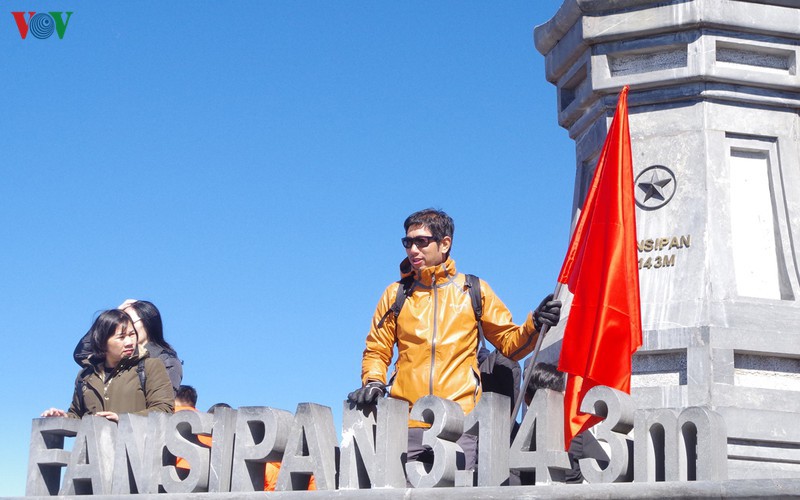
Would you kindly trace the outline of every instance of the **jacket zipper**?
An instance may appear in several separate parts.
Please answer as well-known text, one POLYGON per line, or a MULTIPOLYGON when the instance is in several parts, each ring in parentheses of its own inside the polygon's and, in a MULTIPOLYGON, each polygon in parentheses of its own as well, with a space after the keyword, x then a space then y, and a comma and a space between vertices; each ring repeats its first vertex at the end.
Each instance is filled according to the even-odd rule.
POLYGON ((106 402, 109 401, 109 397, 108 392, 110 386, 117 374, 113 372, 117 368, 113 369, 112 370, 112 374, 108 380, 104 382, 103 386, 104 388, 104 392, 103 405, 104 411, 106 406, 106 402))
POLYGON ((438 304, 436 284, 436 276, 434 271, 431 284, 433 299, 433 324, 431 348, 431 356, 429 382, 429 394, 434 395, 434 380, 435 358, 435 354, 437 334, 437 308, 438 304))

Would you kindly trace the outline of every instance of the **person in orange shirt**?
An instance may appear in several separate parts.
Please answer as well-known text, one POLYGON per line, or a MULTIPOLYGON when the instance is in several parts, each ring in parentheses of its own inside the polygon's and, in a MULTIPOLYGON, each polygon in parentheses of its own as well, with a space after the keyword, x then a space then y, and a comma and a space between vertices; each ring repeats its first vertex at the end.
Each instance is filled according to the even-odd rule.
MULTIPOLYGON (((357 406, 370 405, 387 394, 393 398, 408 401, 410 409, 418 399, 430 395, 459 403, 465 415, 470 413, 481 398, 482 389, 477 353, 484 338, 510 360, 518 361, 532 352, 544 324, 553 327, 559 322, 561 302, 548 295, 520 326, 514 323, 509 310, 485 281, 480 280, 480 322, 473 305, 466 275, 457 271, 455 261, 450 255, 453 242, 454 220, 442 210, 426 209, 410 215, 404 223, 405 236, 400 239, 407 257, 400 264, 401 279, 386 287, 376 308, 362 358, 361 387, 348 394, 348 400, 357 406), (394 358, 394 373, 390 379, 386 374, 394 358)), ((430 462, 432 455, 429 448, 422 444, 424 429, 429 424, 409 419, 407 461, 430 462)), ((475 469, 477 461, 477 438, 465 432, 457 441, 463 452, 463 470, 475 469)))
MULTIPOLYGON (((264 486, 264 491, 275 491, 277 481, 281 466, 281 462, 267 462, 265 467, 264 486)), ((314 475, 310 477, 307 490, 317 490, 314 475)))
MULTIPOLYGON (((183 410, 193 411, 197 412, 196 406, 197 398, 197 392, 192 386, 186 385, 180 385, 176 393, 174 404, 176 412, 183 410)), ((177 457, 175 466, 178 470, 179 475, 187 474, 190 467, 187 461, 181 457, 177 457)), ((198 434, 197 438, 200 444, 209 448, 211 447, 212 439, 210 435, 202 434, 198 434)))

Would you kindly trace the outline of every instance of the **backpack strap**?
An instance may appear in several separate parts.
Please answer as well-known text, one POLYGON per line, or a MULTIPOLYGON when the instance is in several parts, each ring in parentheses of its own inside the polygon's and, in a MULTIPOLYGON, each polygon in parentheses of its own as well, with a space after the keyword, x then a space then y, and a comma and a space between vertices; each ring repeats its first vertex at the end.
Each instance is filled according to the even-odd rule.
POLYGON ((481 320, 483 311, 482 306, 480 280, 477 276, 470 274, 465 274, 465 284, 468 288, 477 325, 480 343, 485 349, 485 340, 481 320))
MULTIPOLYGON (((480 279, 476 276, 471 274, 465 274, 465 285, 468 289, 474 314, 476 321, 480 342, 485 348, 485 340, 481 320, 483 311, 482 305, 480 279)), ((397 318, 407 298, 413 291, 415 283, 413 276, 408 276, 400 280, 396 295, 395 302, 384 314, 376 327, 381 328, 389 314, 393 314, 395 318, 397 318)))
POLYGON ((146 376, 144 363, 145 359, 143 358, 139 360, 137 367, 137 373, 140 383, 141 388, 146 400, 146 376))
POLYGON ((80 373, 76 379, 75 384, 75 389, 77 396, 79 404, 79 410, 83 410, 85 405, 84 398, 84 392, 85 382, 83 378, 80 373))
POLYGON ((407 276, 400 280, 395 299, 395 303, 387 310, 381 318, 377 326, 378 328, 382 327, 386 319, 390 313, 394 315, 395 319, 397 318, 408 296, 410 296, 413 291, 415 283, 413 276, 407 276))

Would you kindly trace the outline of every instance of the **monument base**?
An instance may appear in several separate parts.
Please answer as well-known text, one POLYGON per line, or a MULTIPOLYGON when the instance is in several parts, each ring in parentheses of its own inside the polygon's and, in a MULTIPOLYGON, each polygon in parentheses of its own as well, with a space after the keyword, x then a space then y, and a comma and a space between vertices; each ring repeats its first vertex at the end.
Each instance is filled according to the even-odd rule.
MULTIPOLYGON (((310 497, 318 500, 331 499, 398 500, 431 499, 443 500, 456 499, 527 499, 565 500, 577 498, 584 499, 687 499, 710 498, 760 499, 765 497, 782 498, 800 498, 800 479, 755 479, 749 480, 643 483, 627 483, 498 487, 349 490, 302 492, 272 492, 267 495, 273 499, 310 497)), ((265 492, 247 493, 233 493, 199 494, 203 499, 214 500, 245 499, 265 499, 265 492)), ((197 500, 198 494, 165 494, 143 495, 136 495, 137 500, 197 500)), ((95 495, 92 500, 131 500, 131 495, 95 495)), ((36 498, 48 499, 53 497, 20 497, 29 500, 36 498)), ((65 499, 79 497, 60 497, 65 499)))

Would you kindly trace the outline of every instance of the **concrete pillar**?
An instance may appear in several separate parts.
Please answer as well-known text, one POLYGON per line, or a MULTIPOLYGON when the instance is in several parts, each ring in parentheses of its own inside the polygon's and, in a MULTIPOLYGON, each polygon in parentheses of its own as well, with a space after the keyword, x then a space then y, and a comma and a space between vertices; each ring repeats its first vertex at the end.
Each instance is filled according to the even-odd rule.
MULTIPOLYGON (((800 477, 800 427, 794 424, 800 411, 800 289, 796 248, 800 230, 800 155, 798 138, 800 99, 800 2, 788 0, 567 0, 552 19, 534 30, 535 46, 546 57, 546 78, 558 88, 558 120, 576 143, 574 211, 580 210, 621 87, 629 85, 629 114, 634 166, 644 345, 633 359, 633 393, 638 407, 680 409, 690 406, 708 406, 724 416, 727 429, 730 478, 800 477)), ((545 358, 558 356, 558 328, 546 347, 545 358)))

